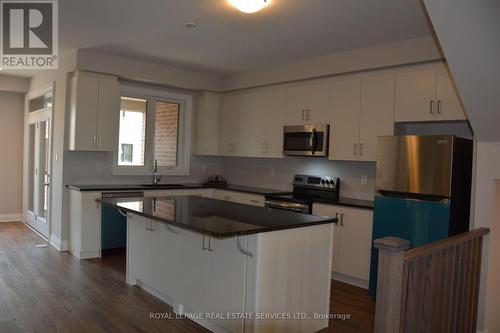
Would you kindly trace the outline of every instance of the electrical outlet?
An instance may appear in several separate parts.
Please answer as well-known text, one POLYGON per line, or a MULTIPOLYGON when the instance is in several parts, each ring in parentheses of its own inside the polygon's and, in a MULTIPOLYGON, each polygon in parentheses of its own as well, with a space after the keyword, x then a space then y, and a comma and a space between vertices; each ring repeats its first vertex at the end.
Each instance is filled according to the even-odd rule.
POLYGON ((367 175, 362 175, 361 180, 361 184, 363 185, 367 185, 368 183, 368 179, 367 175))
POLYGON ((103 171, 103 163, 101 162, 97 162, 97 172, 102 173, 103 171))

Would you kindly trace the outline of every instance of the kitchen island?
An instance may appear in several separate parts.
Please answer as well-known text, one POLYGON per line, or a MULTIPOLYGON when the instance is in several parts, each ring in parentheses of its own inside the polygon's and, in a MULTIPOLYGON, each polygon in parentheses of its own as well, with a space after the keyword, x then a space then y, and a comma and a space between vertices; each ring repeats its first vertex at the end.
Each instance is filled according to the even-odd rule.
POLYGON ((305 333, 317 331, 329 325, 325 315, 329 313, 332 245, 332 230, 335 219, 251 206, 195 196, 174 196, 155 198, 98 199, 100 203, 116 207, 127 216, 127 284, 137 285, 171 305, 176 313, 184 315, 213 332, 242 332, 246 333, 275 332, 305 333))

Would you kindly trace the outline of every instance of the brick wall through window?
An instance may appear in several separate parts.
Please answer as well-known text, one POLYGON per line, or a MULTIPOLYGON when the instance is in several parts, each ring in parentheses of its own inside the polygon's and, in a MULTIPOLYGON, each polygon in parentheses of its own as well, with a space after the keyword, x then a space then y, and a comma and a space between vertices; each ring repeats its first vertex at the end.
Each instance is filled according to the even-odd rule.
POLYGON ((177 165, 177 156, 178 134, 179 116, 180 108, 180 104, 158 101, 156 103, 155 139, 155 158, 158 162, 158 165, 164 167, 173 167, 177 165))

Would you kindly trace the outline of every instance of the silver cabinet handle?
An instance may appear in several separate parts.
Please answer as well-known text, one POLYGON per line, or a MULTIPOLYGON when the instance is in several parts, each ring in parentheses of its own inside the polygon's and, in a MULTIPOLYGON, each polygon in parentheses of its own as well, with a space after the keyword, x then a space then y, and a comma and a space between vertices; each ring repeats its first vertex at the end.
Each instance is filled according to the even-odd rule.
POLYGON ((146 223, 146 228, 145 226, 146 230, 151 231, 150 227, 149 226, 149 221, 147 218, 146 223))
POLYGON ((243 248, 239 240, 239 239, 238 235, 235 239, 236 245, 238 249, 242 254, 247 256, 251 258, 253 258, 253 253, 243 248))
POLYGON ((362 156, 363 156, 363 143, 360 143, 359 146, 359 155, 362 156))
POLYGON ((93 138, 93 146, 95 147, 97 143, 97 136, 94 135, 93 138))
POLYGON ((437 105, 437 114, 440 115, 441 115, 441 100, 438 100, 437 105))
POLYGON ((344 220, 344 213, 341 214, 340 225, 343 226, 344 226, 344 222, 343 224, 344 220))
POLYGON ((149 231, 155 231, 155 229, 153 227, 153 221, 151 220, 149 220, 150 226, 149 231))
POLYGON ((98 146, 101 147, 102 145, 102 140, 101 136, 98 136, 98 146))
POLYGON ((208 250, 209 252, 213 252, 214 250, 211 246, 211 238, 209 235, 208 240, 208 250))
POLYGON ((355 143, 354 146, 354 156, 357 156, 357 145, 359 144, 355 143))
POLYGON ((205 236, 203 236, 202 239, 202 250, 207 250, 208 249, 205 245, 205 236))
POLYGON ((339 212, 335 213, 335 217, 337 220, 337 221, 333 223, 336 225, 338 225, 339 221, 338 222, 338 217, 339 213, 337 213, 339 212))
POLYGON ((311 110, 307 110, 307 120, 310 120, 310 114, 311 110))
POLYGON ((430 114, 433 115, 434 115, 434 100, 431 100, 430 103, 430 114))
POLYGON ((307 110, 302 110, 302 120, 305 120, 305 111, 307 110))

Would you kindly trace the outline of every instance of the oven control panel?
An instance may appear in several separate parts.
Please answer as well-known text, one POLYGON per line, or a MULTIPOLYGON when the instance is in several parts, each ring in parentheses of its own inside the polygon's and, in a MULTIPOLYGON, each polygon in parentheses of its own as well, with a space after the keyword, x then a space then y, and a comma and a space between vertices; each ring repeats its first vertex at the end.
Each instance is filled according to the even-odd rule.
POLYGON ((295 175, 293 184, 294 186, 305 187, 317 188, 334 190, 338 189, 339 178, 321 176, 299 175, 295 175))

